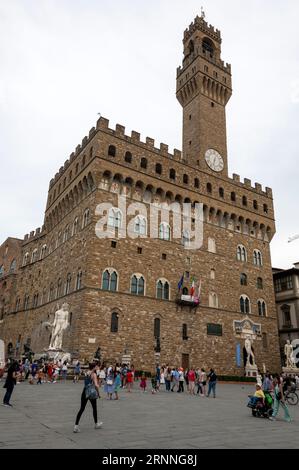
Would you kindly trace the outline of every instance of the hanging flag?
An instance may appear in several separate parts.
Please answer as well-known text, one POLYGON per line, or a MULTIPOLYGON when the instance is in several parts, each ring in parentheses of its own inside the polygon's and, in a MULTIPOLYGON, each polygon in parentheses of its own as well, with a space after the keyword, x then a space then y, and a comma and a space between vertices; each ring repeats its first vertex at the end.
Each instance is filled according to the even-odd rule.
POLYGON ((178 284, 178 290, 181 290, 182 287, 184 282, 184 274, 183 274, 178 284))
POLYGON ((195 292, 195 280, 193 275, 192 279, 190 293, 191 297, 193 297, 195 292))

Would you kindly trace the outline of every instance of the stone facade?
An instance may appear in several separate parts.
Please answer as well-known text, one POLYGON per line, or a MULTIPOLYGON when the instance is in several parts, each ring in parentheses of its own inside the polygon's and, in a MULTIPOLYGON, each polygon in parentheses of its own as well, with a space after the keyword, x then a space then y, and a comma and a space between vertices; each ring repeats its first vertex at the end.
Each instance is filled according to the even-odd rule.
MULTIPOLYGON (((253 345, 258 366, 278 371, 280 366, 277 323, 269 244, 275 232, 272 190, 246 179, 242 183, 238 175, 228 176, 227 165, 225 106, 231 94, 231 68, 220 59, 220 32, 207 24, 203 18, 197 17, 184 34, 184 60, 177 77, 177 97, 183 107, 183 153, 176 149, 171 153, 167 145, 162 143, 158 148, 152 138, 141 141, 139 132, 134 131, 128 136, 123 125, 117 124, 115 129, 109 128, 109 121, 102 116, 50 182, 43 227, 24 237, 13 301, 0 326, 0 337, 12 345, 29 342, 34 352, 40 352, 49 346, 49 332, 43 328, 42 323, 53 319, 55 310, 65 301, 70 305, 71 324, 64 336, 63 348, 82 360, 90 360, 99 346, 102 359, 121 361, 124 355, 129 356, 137 369, 152 370, 156 362, 210 367, 214 366, 219 373, 244 375, 244 339, 234 331, 234 321, 241 321, 247 315, 260 328, 253 345), (149 213, 149 203, 203 203, 203 246, 196 250, 187 250, 180 239, 139 238, 122 237, 122 232, 117 229, 114 238, 98 238, 94 230, 99 219, 97 205, 109 202, 116 208, 120 194, 126 195, 127 203, 142 201, 149 213), (184 288, 190 292, 192 277, 201 285, 200 306, 181 302, 177 284, 184 273, 184 288), (209 147, 218 151, 223 159, 223 171, 213 171, 205 162, 205 152, 209 147), (131 294, 131 277, 144 278, 143 296, 131 294), (106 285, 102 275, 109 271, 110 284, 106 285), (157 292, 160 278, 165 290, 157 292)), ((136 216, 127 216, 127 222, 136 216)), ((169 225, 173 229, 173 217, 169 225)))

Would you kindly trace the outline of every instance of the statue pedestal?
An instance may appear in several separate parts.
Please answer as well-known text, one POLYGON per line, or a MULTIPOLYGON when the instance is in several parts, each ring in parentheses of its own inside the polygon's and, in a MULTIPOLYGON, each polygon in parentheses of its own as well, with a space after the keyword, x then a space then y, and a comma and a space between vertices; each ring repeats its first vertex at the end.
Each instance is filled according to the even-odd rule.
POLYGON ((69 362, 71 361, 71 357, 70 353, 67 352, 62 350, 63 349, 47 349, 49 350, 45 350, 45 352, 51 362, 52 361, 58 362, 59 360, 63 362, 65 361, 69 362))
POLYGON ((253 377, 257 378, 258 374, 258 369, 256 365, 253 365, 249 364, 251 365, 246 365, 245 370, 245 376, 248 377, 253 377))
POLYGON ((282 369, 283 373, 290 375, 298 375, 299 377, 299 368, 297 367, 283 367, 282 369))

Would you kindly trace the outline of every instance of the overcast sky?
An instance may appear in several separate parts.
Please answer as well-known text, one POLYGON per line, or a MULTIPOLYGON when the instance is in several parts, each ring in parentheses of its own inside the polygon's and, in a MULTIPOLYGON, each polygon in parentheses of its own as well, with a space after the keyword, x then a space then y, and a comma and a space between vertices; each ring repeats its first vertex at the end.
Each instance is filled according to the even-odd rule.
MULTIPOLYGON (((176 67, 181 64, 183 31, 200 11, 201 3, 197 0, 28 0, 0 0, 0 130, 1 134, 0 211, 0 244, 9 236, 20 237, 42 225, 49 181, 97 120, 97 112, 108 118, 112 126, 118 123, 125 125, 127 134, 133 129, 140 132, 143 139, 147 136, 181 150, 181 108, 175 97, 176 67)), ((233 94, 227 108, 229 171, 273 188, 275 203, 277 233, 272 243, 272 260, 275 267, 288 267, 299 260, 299 239, 287 244, 288 237, 299 234, 298 193, 299 169, 298 149, 299 145, 299 0, 225 0, 204 0, 203 4, 208 22, 222 31, 222 59, 232 64, 233 94)))

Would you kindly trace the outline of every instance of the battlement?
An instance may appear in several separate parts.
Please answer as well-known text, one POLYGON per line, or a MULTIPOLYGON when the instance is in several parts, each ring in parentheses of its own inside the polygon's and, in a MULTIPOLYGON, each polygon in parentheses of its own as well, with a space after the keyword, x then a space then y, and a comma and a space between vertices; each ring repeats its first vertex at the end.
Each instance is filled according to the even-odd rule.
POLYGON ((243 182, 241 182, 240 177, 240 175, 234 173, 230 179, 229 177, 229 179, 241 187, 247 188, 254 191, 259 194, 266 195, 267 197, 272 199, 273 197, 272 189, 266 186, 264 191, 260 183, 254 183, 254 187, 252 184, 251 180, 245 177, 243 182))
POLYGON ((106 132, 113 136, 122 138, 128 142, 136 145, 137 144, 144 149, 152 152, 152 151, 163 156, 166 156, 175 160, 180 161, 182 158, 182 154, 180 150, 174 148, 173 153, 169 153, 169 146, 164 143, 160 143, 159 148, 155 146, 155 139, 146 136, 145 141, 141 141, 141 134, 134 130, 131 131, 131 135, 129 136, 125 134, 125 126, 120 124, 116 124, 115 129, 109 128, 109 120, 101 116, 97 122, 97 130, 106 132))
POLYGON ((226 73, 230 74, 231 76, 231 64, 227 63, 226 63, 222 60, 215 57, 212 57, 208 56, 206 52, 202 51, 199 53, 195 53, 191 54, 187 57, 184 58, 183 67, 181 66, 177 67, 177 78, 184 72, 189 65, 193 62, 196 57, 204 57, 211 63, 220 68, 226 73))
POLYGON ((200 17, 199 18, 198 14, 194 20, 184 32, 184 41, 187 41, 192 35, 196 30, 199 30, 210 36, 215 40, 221 43, 221 34, 220 30, 216 29, 211 25, 206 22, 202 16, 200 17))
POLYGON ((25 234, 24 236, 23 243, 27 243, 32 241, 45 235, 46 231, 45 225, 44 224, 41 228, 39 227, 29 233, 31 234, 25 234))

